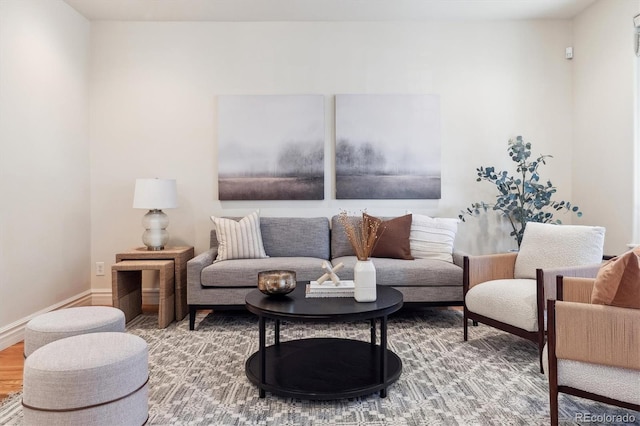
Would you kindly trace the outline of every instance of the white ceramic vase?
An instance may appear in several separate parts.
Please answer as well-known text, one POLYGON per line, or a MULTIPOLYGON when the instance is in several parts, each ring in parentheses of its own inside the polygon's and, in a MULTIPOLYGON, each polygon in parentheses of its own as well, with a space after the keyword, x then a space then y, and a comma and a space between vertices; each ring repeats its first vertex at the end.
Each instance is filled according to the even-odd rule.
POLYGON ((354 297, 357 302, 372 302, 376 300, 376 270, 373 262, 370 260, 358 260, 354 268, 354 297))

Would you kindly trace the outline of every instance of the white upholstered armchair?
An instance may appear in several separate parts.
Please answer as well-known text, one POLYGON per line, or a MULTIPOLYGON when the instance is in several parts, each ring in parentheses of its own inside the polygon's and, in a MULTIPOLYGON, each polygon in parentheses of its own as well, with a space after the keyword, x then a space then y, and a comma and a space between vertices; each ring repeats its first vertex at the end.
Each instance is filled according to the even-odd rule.
POLYGON ((542 352, 545 340, 545 317, 546 299, 556 297, 555 281, 557 275, 584 277, 595 277, 602 261, 605 229, 601 227, 546 224, 534 222, 529 222, 526 227, 519 252, 464 257, 463 268, 464 316, 464 340, 468 341, 468 321, 479 322, 530 340, 537 344, 539 352, 542 372, 542 352))

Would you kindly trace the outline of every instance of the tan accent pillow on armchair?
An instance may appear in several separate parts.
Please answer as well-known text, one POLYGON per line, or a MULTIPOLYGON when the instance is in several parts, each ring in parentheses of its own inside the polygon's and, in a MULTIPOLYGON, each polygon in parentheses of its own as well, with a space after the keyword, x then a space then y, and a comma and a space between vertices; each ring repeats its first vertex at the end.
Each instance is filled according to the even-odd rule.
POLYGON ((597 275, 591 297, 591 303, 609 305, 626 308, 640 309, 640 246, 636 248, 610 260, 601 267, 597 275))

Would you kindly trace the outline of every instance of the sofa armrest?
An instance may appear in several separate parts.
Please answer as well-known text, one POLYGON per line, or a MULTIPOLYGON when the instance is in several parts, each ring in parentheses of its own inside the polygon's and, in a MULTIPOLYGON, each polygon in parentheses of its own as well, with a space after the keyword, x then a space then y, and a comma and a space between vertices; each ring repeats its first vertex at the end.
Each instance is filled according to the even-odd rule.
MULTIPOLYGON (((542 269, 541 268, 543 280, 545 299, 556 299, 557 291, 557 277, 561 276, 565 278, 575 277, 586 278, 595 278, 602 264, 602 263, 588 265, 542 269)), ((564 300, 570 300, 565 298, 564 300)))
POLYGON ((516 252, 484 255, 464 256, 464 269, 463 276, 465 291, 480 283, 492 280, 501 279, 509 279, 514 278, 515 261, 517 256, 516 252))
POLYGON ((452 253, 453 263, 461 268, 463 268, 464 262, 464 257, 468 256, 469 255, 465 252, 454 250, 452 253))
POLYGON ((217 248, 210 248, 210 249, 198 255, 187 262, 187 297, 189 300, 189 293, 191 292, 200 290, 201 286, 201 274, 203 269, 213 263, 217 255, 217 248))
POLYGON ((638 351, 638 342, 640 342, 640 310, 603 305, 596 305, 581 303, 558 301, 555 304, 555 319, 556 355, 558 359, 565 359, 630 369, 640 370, 640 351, 638 351))

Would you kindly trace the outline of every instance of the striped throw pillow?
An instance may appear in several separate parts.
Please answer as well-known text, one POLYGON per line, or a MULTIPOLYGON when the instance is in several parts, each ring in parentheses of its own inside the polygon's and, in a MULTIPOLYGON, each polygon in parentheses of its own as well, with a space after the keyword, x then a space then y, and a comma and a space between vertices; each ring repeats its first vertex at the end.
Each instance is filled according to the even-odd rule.
POLYGON ((230 219, 211 216, 216 231, 216 235, 219 243, 218 248, 218 254, 215 262, 234 259, 243 259, 264 258, 268 257, 265 252, 261 235, 259 211, 256 211, 238 221, 230 219))

